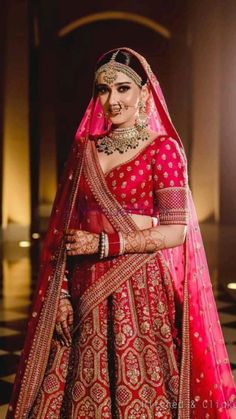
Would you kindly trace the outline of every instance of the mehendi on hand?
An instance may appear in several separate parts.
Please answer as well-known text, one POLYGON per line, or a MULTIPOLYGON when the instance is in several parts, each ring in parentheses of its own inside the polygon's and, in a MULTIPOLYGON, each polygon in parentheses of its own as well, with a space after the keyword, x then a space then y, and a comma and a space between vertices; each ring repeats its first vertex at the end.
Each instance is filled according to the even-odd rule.
POLYGON ((69 230, 66 235, 66 245, 67 253, 68 255, 72 255, 93 254, 98 252, 99 242, 99 234, 89 232, 82 230, 69 230))
POLYGON ((125 253, 149 253, 157 251, 165 248, 166 246, 165 239, 166 241, 166 236, 159 231, 155 229, 147 229, 145 230, 137 231, 129 233, 124 235, 125 243, 125 253))

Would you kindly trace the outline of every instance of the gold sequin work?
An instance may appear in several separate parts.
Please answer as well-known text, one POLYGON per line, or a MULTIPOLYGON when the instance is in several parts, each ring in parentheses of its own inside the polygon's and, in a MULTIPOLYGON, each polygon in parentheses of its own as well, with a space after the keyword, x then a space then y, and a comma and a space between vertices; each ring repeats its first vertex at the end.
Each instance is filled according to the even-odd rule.
POLYGON ((180 151, 176 142, 168 136, 164 138, 156 138, 132 159, 117 166, 106 174, 105 178, 108 186, 115 197, 125 210, 132 213, 158 216, 162 224, 178 223, 183 224, 187 224, 187 177, 186 168, 180 151))

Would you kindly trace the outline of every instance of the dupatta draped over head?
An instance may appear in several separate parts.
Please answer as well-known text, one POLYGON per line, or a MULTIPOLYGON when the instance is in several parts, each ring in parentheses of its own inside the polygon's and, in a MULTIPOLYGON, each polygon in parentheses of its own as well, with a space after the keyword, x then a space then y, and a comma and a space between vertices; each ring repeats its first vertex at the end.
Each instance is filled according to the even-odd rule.
MULTIPOLYGON (((178 417, 186 419, 191 417, 208 418, 236 418, 236 392, 217 312, 199 227, 190 190, 188 196, 189 220, 185 244, 162 252, 172 276, 176 297, 182 309, 182 330, 180 382, 178 417)), ((89 135, 102 135, 104 128, 104 115, 98 99, 93 96, 78 129, 59 186, 51 214, 50 222, 41 256, 39 277, 24 347, 21 358, 7 417, 20 419, 28 417, 42 382, 47 364, 54 331, 61 286, 65 271, 66 255, 63 232, 72 227, 78 200, 78 187, 85 156, 89 135)), ((161 88, 144 57, 129 48, 119 48, 135 56, 140 62, 147 76, 150 95, 148 106, 149 127, 158 133, 172 137, 178 143, 186 162, 183 145, 172 123, 161 88)), ((133 259, 139 255, 132 255, 133 259)))

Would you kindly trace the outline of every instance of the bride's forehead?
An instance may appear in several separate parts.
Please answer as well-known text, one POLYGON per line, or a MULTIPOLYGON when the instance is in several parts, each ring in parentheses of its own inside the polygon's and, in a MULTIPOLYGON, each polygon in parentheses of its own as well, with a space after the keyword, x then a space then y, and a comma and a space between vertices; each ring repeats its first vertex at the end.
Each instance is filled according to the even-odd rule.
MULTIPOLYGON (((132 83, 134 83, 132 79, 127 75, 121 72, 117 71, 116 70, 114 77, 115 78, 114 83, 109 84, 112 85, 115 83, 121 83, 126 82, 134 84, 132 83)), ((106 73, 105 71, 99 74, 97 79, 97 83, 102 83, 107 84, 107 80, 106 73)))

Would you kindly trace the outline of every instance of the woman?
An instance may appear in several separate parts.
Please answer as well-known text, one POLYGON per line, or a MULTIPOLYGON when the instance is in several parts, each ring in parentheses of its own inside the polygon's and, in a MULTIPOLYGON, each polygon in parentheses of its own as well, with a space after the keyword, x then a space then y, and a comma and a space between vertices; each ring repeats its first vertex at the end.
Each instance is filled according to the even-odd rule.
POLYGON ((199 229, 188 185, 186 159, 181 141, 173 126, 159 85, 144 57, 128 48, 120 48, 107 52, 97 63, 93 97, 77 132, 75 140, 53 208, 50 225, 42 254, 40 276, 24 349, 21 359, 7 418, 175 418, 236 418, 236 395, 235 388, 214 301, 199 229))

